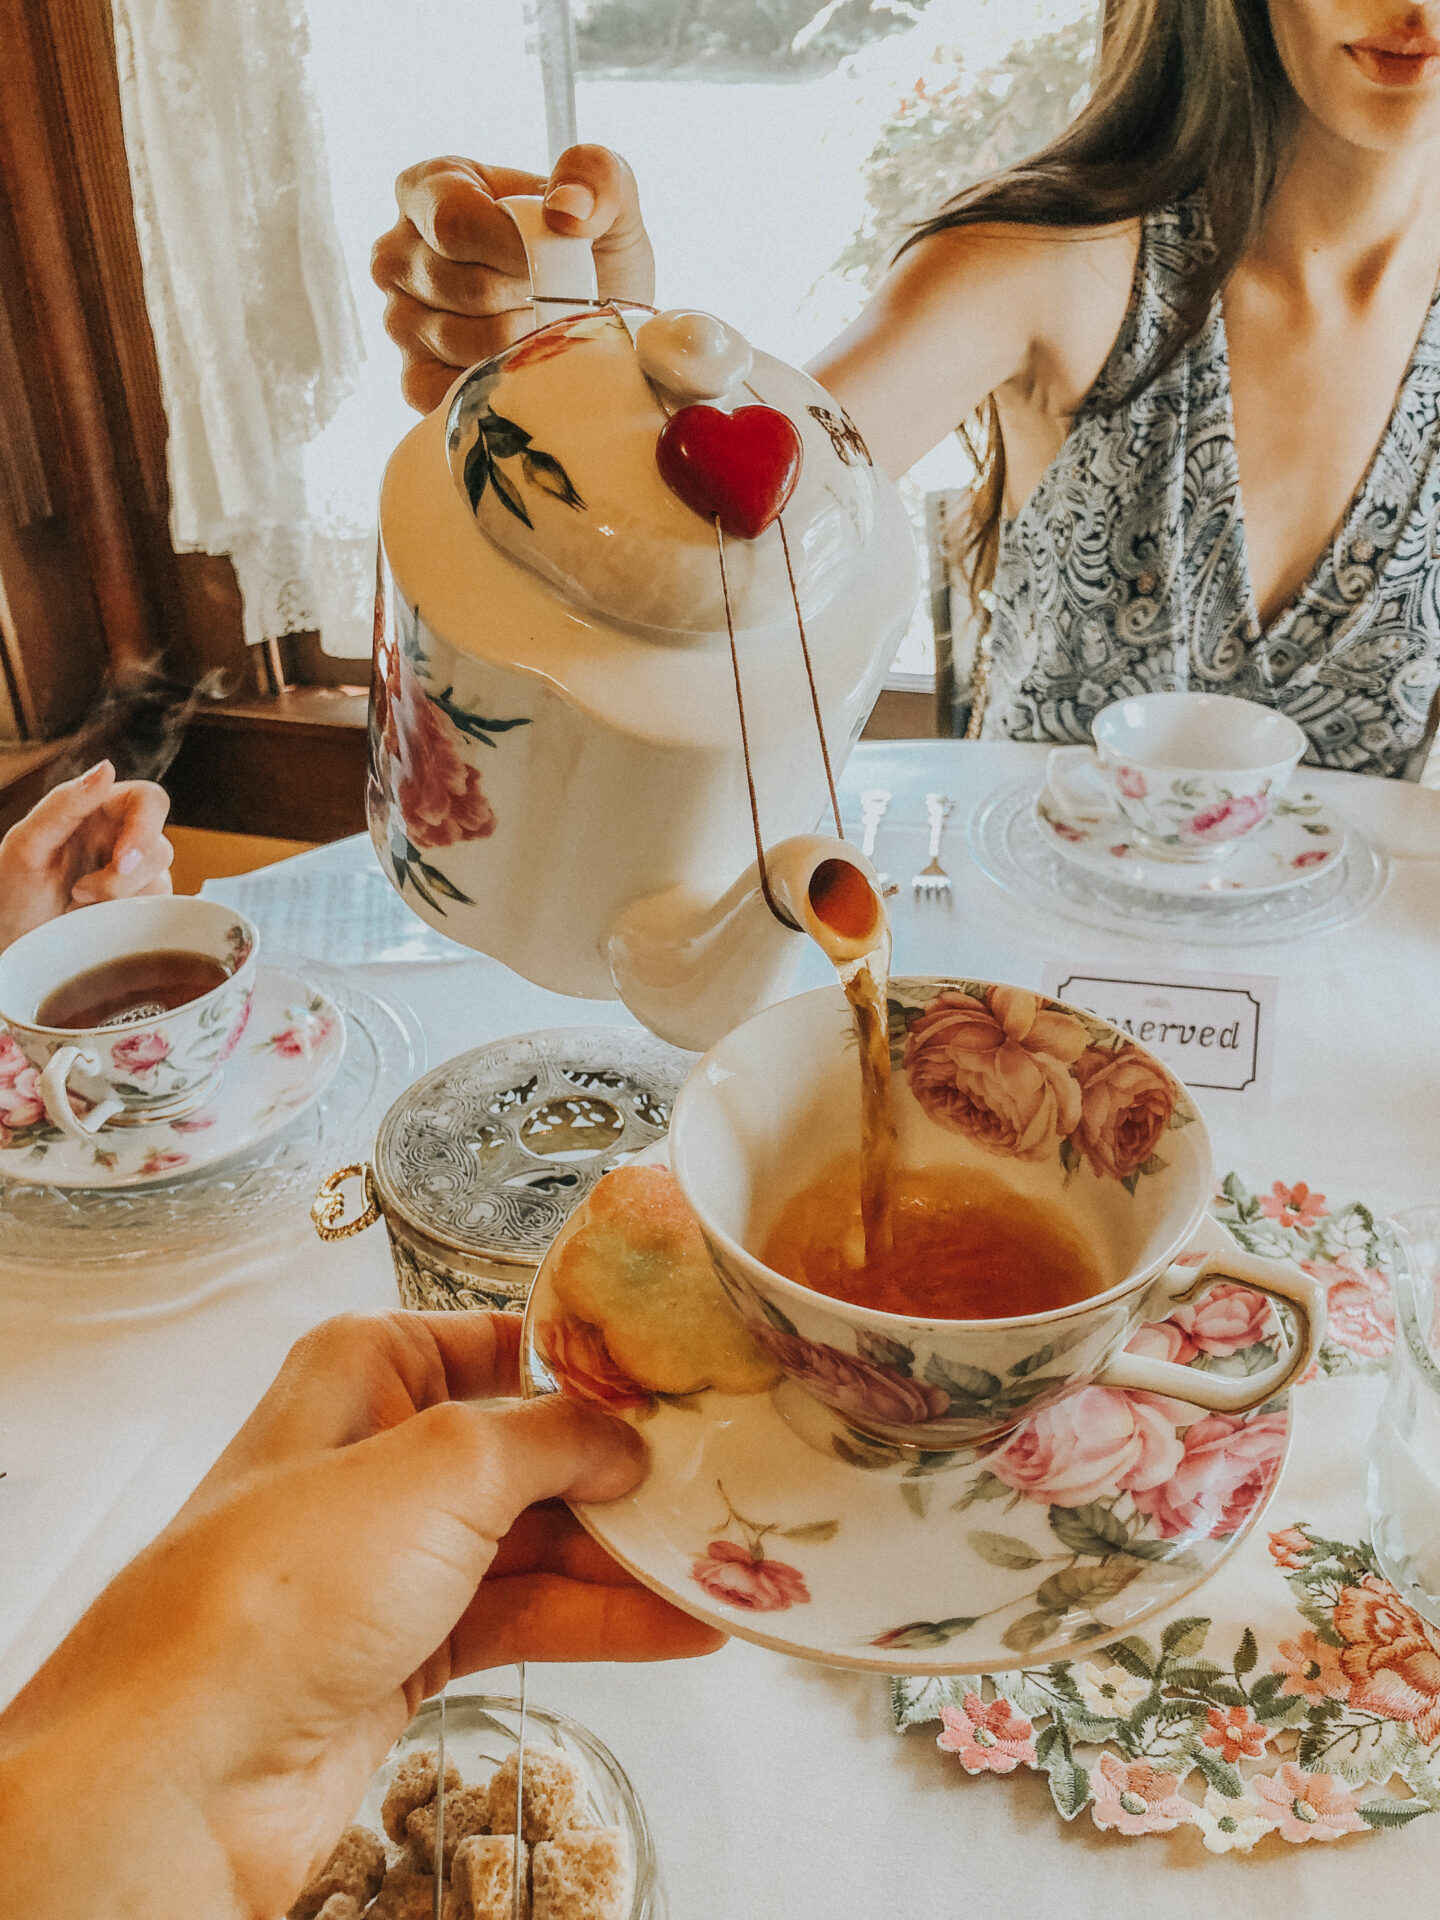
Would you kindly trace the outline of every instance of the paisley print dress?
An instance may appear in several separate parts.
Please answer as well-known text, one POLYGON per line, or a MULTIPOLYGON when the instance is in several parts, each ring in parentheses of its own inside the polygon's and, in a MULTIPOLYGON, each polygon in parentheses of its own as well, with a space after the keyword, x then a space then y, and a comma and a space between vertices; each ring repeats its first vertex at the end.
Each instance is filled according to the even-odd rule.
POLYGON ((1173 689, 1213 691, 1273 704, 1306 730, 1312 765, 1399 777, 1417 748, 1440 671, 1440 289, 1432 302, 1385 433, 1344 519, 1294 601, 1262 629, 1248 572, 1231 411, 1226 335, 1218 298, 1203 332, 1170 368, 1127 403, 1115 404, 1150 359, 1160 326, 1177 301, 1185 269, 1210 243, 1202 198, 1196 196, 1145 218, 1130 307, 1109 359, 1056 458, 1019 514, 1003 525, 995 582, 986 737, 1082 742, 1098 710, 1129 693, 1173 689))

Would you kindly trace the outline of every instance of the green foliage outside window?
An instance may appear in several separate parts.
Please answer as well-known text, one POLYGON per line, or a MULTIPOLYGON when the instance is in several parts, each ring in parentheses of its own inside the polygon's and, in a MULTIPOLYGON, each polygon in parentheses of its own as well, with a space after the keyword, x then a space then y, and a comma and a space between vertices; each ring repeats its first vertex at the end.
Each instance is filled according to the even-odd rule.
POLYGON ((742 0, 578 0, 574 8, 578 60, 582 71, 645 70, 672 77, 684 72, 700 72, 712 77, 796 77, 833 68, 837 61, 870 41, 918 22, 927 0, 742 0))
POLYGON ((886 122, 865 165, 867 212, 860 230, 835 264, 838 270, 874 287, 913 225, 933 214, 962 189, 1030 155, 1054 137, 1076 113, 1088 94, 1095 42, 1094 17, 1016 45, 1001 65, 973 75, 962 71, 946 85, 918 83, 886 122))

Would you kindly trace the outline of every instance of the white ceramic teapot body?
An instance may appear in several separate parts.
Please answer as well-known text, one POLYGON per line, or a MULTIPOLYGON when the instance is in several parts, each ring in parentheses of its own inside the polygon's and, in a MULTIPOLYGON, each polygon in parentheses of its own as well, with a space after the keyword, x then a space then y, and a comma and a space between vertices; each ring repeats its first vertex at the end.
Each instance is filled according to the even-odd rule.
MULTIPOLYGON (((421 918, 547 988, 573 996, 622 998, 647 1027, 678 1044, 700 1048, 784 991, 801 942, 762 901, 714 531, 661 481, 653 448, 678 396, 647 379, 635 341, 646 315, 550 299, 563 318, 467 374, 396 449, 382 487, 367 813, 384 870, 421 918)), ((913 539, 902 505, 833 401, 812 381, 706 320, 698 335, 747 366, 742 390, 723 399, 777 407, 800 429, 803 472, 783 518, 828 742, 837 771, 859 733, 911 613, 917 585, 913 539)), ((810 875, 824 859, 860 857, 813 832, 826 804, 825 774, 777 525, 753 540, 725 542, 755 789, 773 896, 805 928, 810 875)), ((595 289, 586 249, 527 240, 538 298, 595 289)))

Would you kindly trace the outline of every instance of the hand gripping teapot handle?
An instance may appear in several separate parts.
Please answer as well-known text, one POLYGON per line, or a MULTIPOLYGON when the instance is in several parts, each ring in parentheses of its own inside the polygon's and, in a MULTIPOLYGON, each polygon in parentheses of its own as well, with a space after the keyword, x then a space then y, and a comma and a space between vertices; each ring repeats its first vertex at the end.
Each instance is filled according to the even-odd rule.
POLYGON ((601 305, 592 246, 588 239, 558 235, 547 226, 540 196, 507 196, 498 202, 516 224, 526 253, 531 283, 535 327, 590 311, 601 305))

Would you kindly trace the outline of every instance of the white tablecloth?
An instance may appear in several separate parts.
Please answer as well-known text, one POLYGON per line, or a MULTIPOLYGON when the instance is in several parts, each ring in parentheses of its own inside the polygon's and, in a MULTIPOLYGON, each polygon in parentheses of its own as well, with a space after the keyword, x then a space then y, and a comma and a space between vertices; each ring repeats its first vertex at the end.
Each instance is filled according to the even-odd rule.
MULTIPOLYGON (((800 1920, 923 1920, 1039 1899, 1066 1915, 1259 1913, 1271 1901, 1296 1914, 1348 1916, 1386 1897, 1411 1904, 1440 1868, 1440 1819, 1374 1838, 1215 1860, 1186 1836, 1135 1843, 1056 1821, 1042 1775, 966 1782, 925 1733, 892 1734, 884 1686, 871 1676, 828 1671, 735 1643, 708 1661, 656 1668, 532 1668, 534 1697, 577 1715, 611 1744, 641 1791, 656 1831, 674 1920, 785 1916, 800 1920)), ((1440 793, 1333 774, 1306 777, 1388 850, 1394 873, 1385 899, 1356 927, 1304 943, 1230 949, 1145 947, 1016 905, 970 866, 963 837, 967 814, 994 786, 1043 761, 1043 750, 997 743, 909 743, 858 748, 844 783, 850 800, 868 785, 895 793, 876 860, 904 883, 894 903, 897 971, 954 972, 1039 986, 1046 961, 1160 964, 1281 976, 1273 1100, 1267 1113, 1215 1112, 1210 1118, 1218 1166, 1266 1184, 1277 1176, 1390 1210, 1440 1198, 1440 793), (937 788, 956 801, 943 856, 956 884, 949 900, 912 901, 907 879, 925 861, 923 794, 937 788)), ((394 1307, 394 1280, 382 1232, 322 1248, 300 1215, 285 1238, 248 1256, 220 1256, 206 1269, 68 1281, 32 1270, 0 1272, 0 1701, 15 1692, 110 1576, 169 1517, 247 1413, 299 1332, 334 1311, 394 1307)), ((425 1026, 432 1063, 502 1034, 542 1026, 629 1018, 615 1003, 578 1003, 539 991, 487 960, 374 968, 371 984, 406 998, 425 1026)), ((361 872, 373 856, 359 839, 303 856, 294 871, 361 872)), ((1367 1383, 1355 1383, 1357 1492, 1367 1383)))

